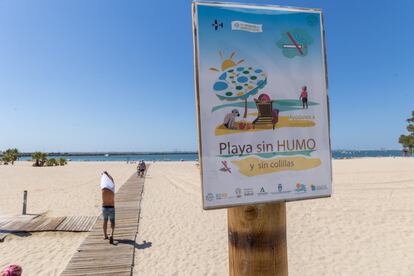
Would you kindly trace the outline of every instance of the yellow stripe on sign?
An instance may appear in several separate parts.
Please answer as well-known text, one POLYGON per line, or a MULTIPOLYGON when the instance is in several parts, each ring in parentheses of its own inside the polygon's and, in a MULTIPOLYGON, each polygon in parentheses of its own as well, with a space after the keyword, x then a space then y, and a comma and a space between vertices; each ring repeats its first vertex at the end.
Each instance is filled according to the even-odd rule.
POLYGON ((255 157, 250 157, 240 160, 235 160, 231 162, 238 167, 240 173, 246 176, 254 176, 285 171, 298 171, 311 169, 317 167, 321 165, 321 160, 317 158, 293 157, 282 157, 271 159, 259 159, 255 157))

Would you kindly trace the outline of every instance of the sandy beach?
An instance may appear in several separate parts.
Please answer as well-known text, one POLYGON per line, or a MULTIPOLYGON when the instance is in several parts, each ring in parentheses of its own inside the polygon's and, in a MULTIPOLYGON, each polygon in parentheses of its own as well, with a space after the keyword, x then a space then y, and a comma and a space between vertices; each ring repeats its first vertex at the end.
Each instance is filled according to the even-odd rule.
MULTIPOLYGON (((414 158, 362 158, 349 160, 337 160, 333 161, 334 183, 334 195, 330 198, 287 203, 289 275, 412 275, 414 271, 414 205, 411 200, 414 196, 414 158)), ((137 243, 142 244, 144 240, 152 246, 137 249, 135 253, 135 275, 227 275, 228 270, 227 251, 227 210, 202 211, 200 182, 198 169, 194 162, 157 162, 150 167, 145 184, 142 204, 141 218, 137 243)), ((135 165, 118 162, 71 162, 66 167, 34 168, 27 162, 19 162, 13 166, 0 166, 1 185, 6 194, 0 202, 0 215, 15 215, 21 212, 22 193, 25 188, 29 191, 28 209, 30 213, 47 212, 50 216, 69 215, 98 215, 100 211, 100 194, 97 188, 100 172, 105 169, 112 173, 117 183, 117 189, 135 170, 135 165)), ((59 275, 87 233, 36 233, 26 237, 11 235, 0 245, 0 267, 12 262, 21 264, 26 275, 59 275)))
MULTIPOLYGON (((333 161, 334 183, 334 195, 330 198, 287 203, 289 275, 412 275, 414 271, 414 205, 411 201, 414 197, 414 158, 363 158, 350 160, 337 160, 333 161)), ((138 238, 140 243, 144 240, 152 243, 152 247, 137 251, 135 272, 139 275, 227 275, 228 270, 227 249, 227 225, 226 210, 202 211, 201 206, 200 183, 196 166, 191 163, 159 163, 150 168, 149 175, 145 185, 144 196, 142 204, 142 217, 138 238)))
MULTIPOLYGON (((0 216, 9 216, 22 214, 22 207, 23 191, 28 190, 28 213, 35 214, 46 212, 48 216, 73 216, 100 215, 101 197, 99 189, 100 174, 106 169, 114 177, 116 184, 116 191, 136 170, 136 165, 123 162, 69 162, 65 167, 31 167, 32 163, 21 161, 12 166, 0 165, 0 186, 4 194, 0 203, 0 216)), ((82 233, 45 232, 41 233, 35 233, 25 237, 10 235, 0 245, 0 268, 10 263, 17 263, 23 266, 24 275, 58 275, 65 267, 71 257, 88 233, 82 233)))

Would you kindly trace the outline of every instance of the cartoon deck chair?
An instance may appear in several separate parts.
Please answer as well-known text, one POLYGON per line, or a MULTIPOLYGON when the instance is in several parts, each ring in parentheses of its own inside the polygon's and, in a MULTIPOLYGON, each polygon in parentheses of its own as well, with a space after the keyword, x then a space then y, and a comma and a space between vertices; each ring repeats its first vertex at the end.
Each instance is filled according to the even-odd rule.
POLYGON ((274 101, 270 100, 268 100, 267 101, 266 97, 261 97, 263 94, 259 96, 259 99, 254 99, 255 101, 258 112, 258 117, 253 121, 253 125, 255 128, 256 124, 272 124, 274 131, 275 127, 275 126, 278 121, 279 110, 278 109, 274 109, 273 110, 272 105, 274 101), (265 98, 266 99, 266 100, 261 100, 261 98, 265 98))

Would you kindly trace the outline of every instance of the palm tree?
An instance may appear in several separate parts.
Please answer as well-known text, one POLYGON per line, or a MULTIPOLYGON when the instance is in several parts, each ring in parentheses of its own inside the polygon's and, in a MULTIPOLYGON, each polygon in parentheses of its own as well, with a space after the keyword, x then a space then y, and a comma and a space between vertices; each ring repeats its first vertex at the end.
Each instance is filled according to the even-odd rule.
POLYGON ((13 148, 12 150, 11 148, 12 165, 13 165, 16 160, 18 160, 20 152, 19 154, 19 152, 17 148, 13 148))
POLYGON ((14 148, 10 149, 7 149, 4 153, 3 158, 2 158, 5 163, 6 164, 10 162, 13 166, 14 164, 14 163, 19 157, 19 153, 18 149, 14 148))
POLYGON ((43 166, 44 164, 47 160, 47 154, 45 153, 39 152, 36 152, 32 153, 32 159, 36 160, 35 161, 35 165, 34 163, 33 166, 43 166))
POLYGON ((399 138, 399 142, 404 148, 408 148, 411 155, 413 155, 414 143, 414 136, 410 135, 401 135, 399 138))
POLYGON ((4 165, 8 165, 9 162, 11 162, 10 157, 10 156, 5 153, 4 152, 2 159, 2 160, 4 164, 4 165))
POLYGON ((62 157, 59 159, 59 165, 62 166, 66 165, 67 163, 66 159, 62 157))
POLYGON ((410 151, 411 155, 413 155, 414 143, 414 111, 412 111, 411 118, 406 119, 408 125, 406 128, 409 133, 408 135, 401 135, 399 138, 399 142, 404 148, 408 148, 410 151))
POLYGON ((46 161, 46 165, 49 166, 57 166, 58 164, 57 160, 54 158, 50 158, 50 159, 46 161))

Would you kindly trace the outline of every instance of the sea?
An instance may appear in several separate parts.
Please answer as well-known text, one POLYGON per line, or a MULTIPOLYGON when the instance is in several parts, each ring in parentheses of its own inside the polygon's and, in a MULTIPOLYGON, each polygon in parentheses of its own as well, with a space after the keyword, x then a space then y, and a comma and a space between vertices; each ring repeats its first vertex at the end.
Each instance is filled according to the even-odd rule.
MULTIPOLYGON (((79 153, 75 155, 70 154, 60 155, 49 155, 48 158, 57 158, 63 157, 71 161, 116 161, 135 162, 140 160, 151 161, 198 161, 198 152, 180 153, 165 152, 167 153, 152 153, 130 154, 110 154, 112 153, 104 154, 87 154, 83 155, 79 153)), ((335 159, 344 159, 368 157, 400 157, 403 155, 401 150, 332 150, 332 157, 335 159)), ((24 156, 18 159, 21 160, 31 160, 31 156, 24 156)))

